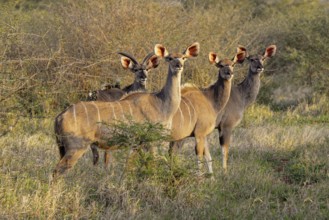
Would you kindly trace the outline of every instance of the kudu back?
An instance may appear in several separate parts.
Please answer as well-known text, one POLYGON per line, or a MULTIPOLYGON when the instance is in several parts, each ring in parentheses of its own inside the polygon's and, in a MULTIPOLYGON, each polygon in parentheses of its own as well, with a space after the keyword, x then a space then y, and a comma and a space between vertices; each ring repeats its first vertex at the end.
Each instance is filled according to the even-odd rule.
POLYGON ((97 144, 98 147, 104 148, 108 148, 107 141, 111 136, 111 125, 118 120, 125 121, 128 116, 135 122, 141 122, 146 121, 158 123, 159 122, 166 126, 172 123, 172 119, 179 106, 181 99, 180 86, 181 76, 185 62, 188 58, 197 56, 199 52, 199 43, 194 43, 185 50, 184 53, 169 54, 166 48, 159 44, 155 45, 154 52, 159 57, 165 58, 169 65, 166 83, 162 89, 156 93, 150 93, 142 92, 138 95, 134 94, 128 95, 116 102, 81 102, 72 105, 56 117, 55 122, 55 132, 60 154, 60 160, 54 169, 53 176, 56 177, 64 173, 75 165, 77 161, 85 152, 91 144, 97 144), (128 109, 128 115, 125 110, 128 109))

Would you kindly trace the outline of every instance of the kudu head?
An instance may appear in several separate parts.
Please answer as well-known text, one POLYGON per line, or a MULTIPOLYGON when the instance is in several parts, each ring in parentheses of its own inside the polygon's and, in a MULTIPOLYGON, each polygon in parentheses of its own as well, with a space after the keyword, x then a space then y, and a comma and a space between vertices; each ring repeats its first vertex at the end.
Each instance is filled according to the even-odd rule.
POLYGON ((145 88, 146 86, 147 79, 148 75, 148 71, 153 68, 156 68, 159 64, 159 58, 153 52, 148 54, 143 60, 140 64, 133 56, 123 52, 118 52, 121 56, 121 63, 124 69, 128 69, 135 74, 135 78, 134 83, 142 88, 145 88))
POLYGON ((160 57, 165 58, 165 61, 169 63, 169 69, 173 75, 177 75, 177 73, 182 71, 184 66, 184 64, 187 59, 187 58, 194 57, 198 56, 200 50, 200 46, 198 42, 194 43, 188 47, 186 49, 183 53, 177 53, 169 54, 169 53, 165 47, 160 44, 156 44, 154 50, 155 54, 160 57))
POLYGON ((210 63, 215 65, 215 66, 219 68, 219 77, 224 78, 222 79, 228 80, 232 79, 233 75, 234 65, 237 63, 243 63, 246 57, 246 52, 244 51, 238 51, 236 55, 231 59, 226 58, 221 60, 219 58, 217 54, 213 52, 210 52, 209 55, 209 59, 210 63))
POLYGON ((264 63, 266 59, 271 57, 275 55, 276 51, 276 45, 271 45, 266 48, 264 53, 261 55, 258 54, 254 55, 249 55, 246 48, 242 46, 239 46, 237 49, 238 53, 240 51, 245 51, 247 55, 246 56, 248 57, 246 57, 250 64, 249 71, 253 74, 257 74, 261 73, 264 69, 264 63))

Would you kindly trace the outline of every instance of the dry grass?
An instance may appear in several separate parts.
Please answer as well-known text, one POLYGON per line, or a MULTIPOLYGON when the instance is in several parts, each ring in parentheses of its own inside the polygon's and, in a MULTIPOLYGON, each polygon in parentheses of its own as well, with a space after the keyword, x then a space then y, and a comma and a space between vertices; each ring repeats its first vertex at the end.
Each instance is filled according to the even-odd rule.
MULTIPOLYGON (((59 0, 21 1, 0 1, 0 49, 0 219, 327 219, 329 215, 328 159, 329 155, 328 102, 328 62, 324 58, 328 50, 328 6, 327 2, 273 1, 268 2, 252 1, 209 0, 199 1, 189 0, 179 1, 113 0, 77 1, 59 0), (211 50, 223 57, 232 57, 238 44, 246 46, 251 54, 260 53, 268 44, 277 44, 278 50, 276 56, 267 63, 262 79, 262 87, 258 98, 259 104, 249 107, 240 126, 235 130, 229 158, 229 172, 225 175, 221 167, 221 155, 216 132, 210 136, 211 149, 214 160, 214 182, 207 178, 199 179, 195 177, 196 163, 192 140, 178 153, 172 162, 166 155, 166 149, 155 159, 149 162, 153 165, 141 172, 137 158, 131 158, 131 166, 126 169, 124 150, 114 153, 116 161, 108 171, 101 166, 92 166, 91 152, 87 153, 69 173, 59 181, 50 185, 49 177, 59 158, 52 125, 54 116, 69 104, 84 98, 89 90, 97 89, 105 82, 114 82, 120 78, 123 86, 132 82, 133 76, 121 68, 117 51, 129 52, 139 60, 152 50, 156 43, 164 44, 171 52, 181 51, 197 40, 201 45, 200 56, 192 62, 188 62, 181 82, 190 82, 200 86, 208 86, 217 76, 217 69, 208 63, 207 56, 211 50)), ((157 91, 164 83, 167 66, 162 64, 149 75, 149 91, 157 91)), ((236 67, 235 82, 242 81, 248 66, 236 67)))
MULTIPOLYGON (((52 122, 48 120, 27 120, 22 124, 17 125, 13 131, 0 139, 1 153, 1 186, 0 194, 1 200, 0 217, 8 219, 34 218, 43 219, 74 218, 139 219, 150 218, 154 219, 225 218, 317 218, 321 219, 328 215, 328 188, 327 183, 329 176, 328 156, 329 132, 327 124, 304 125, 266 124, 257 124, 245 127, 245 123, 235 130, 229 161, 229 171, 226 176, 221 169, 221 159, 216 132, 210 136, 211 149, 214 160, 215 181, 207 178, 199 179, 195 176, 196 164, 192 140, 177 154, 174 164, 170 163, 164 150, 161 156, 154 160, 148 173, 139 173, 134 169, 128 168, 122 181, 120 178, 125 168, 125 152, 117 151, 114 156, 118 159, 109 170, 105 170, 101 165, 93 167, 91 153, 87 153, 63 179, 51 185, 49 183, 49 177, 59 158, 52 130, 52 122)), ((262 111, 263 107, 253 106, 252 111, 262 111)), ((134 158, 131 163, 138 166, 134 158)), ((274 112, 272 117, 279 117, 274 112)))

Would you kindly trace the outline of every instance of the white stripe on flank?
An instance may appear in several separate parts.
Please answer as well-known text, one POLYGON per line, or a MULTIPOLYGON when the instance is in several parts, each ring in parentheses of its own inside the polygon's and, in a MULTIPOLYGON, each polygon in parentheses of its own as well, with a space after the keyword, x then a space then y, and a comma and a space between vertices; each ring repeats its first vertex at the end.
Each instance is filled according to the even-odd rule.
POLYGON ((186 98, 190 104, 193 109, 194 115, 196 115, 196 111, 191 101, 187 98, 186 98))
POLYGON ((183 125, 184 123, 184 117, 181 109, 179 105, 178 111, 179 109, 180 113, 181 119, 180 125, 180 129, 183 125))
POLYGON ((123 120, 125 120, 125 116, 124 113, 123 108, 120 102, 117 101, 117 103, 118 103, 120 107, 122 112, 123 120))
POLYGON ((128 103, 130 112, 131 118, 133 114, 131 106, 129 102, 128 103))
POLYGON ((188 105, 184 100, 185 99, 180 100, 184 102, 184 103, 187 107, 189 113, 190 125, 190 127, 192 123, 191 120, 191 114, 190 109, 188 105))
POLYGON ((96 107, 98 115, 98 123, 96 122, 98 125, 99 132, 101 135, 101 121, 100 112, 98 107, 94 101, 90 102, 96 107))
POLYGON ((114 108, 111 102, 108 103, 111 105, 113 116, 114 114, 114 118, 116 121, 117 118, 115 113, 114 108))
POLYGON ((86 106, 82 101, 81 103, 83 106, 85 110, 87 121, 89 127, 90 125, 89 116, 88 111, 86 106))
POLYGON ((101 122, 100 112, 98 107, 94 101, 90 102, 96 107, 98 115, 98 122, 101 122))
POLYGON ((77 129, 77 122, 76 113, 75 104, 73 104, 73 113, 74 119, 75 129, 77 129))

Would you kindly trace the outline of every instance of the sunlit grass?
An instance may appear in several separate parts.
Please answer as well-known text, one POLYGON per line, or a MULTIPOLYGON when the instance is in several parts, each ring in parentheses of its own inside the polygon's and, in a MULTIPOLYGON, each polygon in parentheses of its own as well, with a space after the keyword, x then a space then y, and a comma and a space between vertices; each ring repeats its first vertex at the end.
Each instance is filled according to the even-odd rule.
MULTIPOLYGON (((175 156, 172 163, 166 154, 167 148, 155 158, 148 172, 139 172, 135 168, 140 166, 133 157, 122 181, 125 164, 120 158, 125 157, 119 150, 112 155, 117 159, 107 171, 102 165, 93 166, 91 152, 87 153, 68 174, 54 184, 49 184, 49 177, 59 158, 58 151, 52 131, 52 120, 28 120, 16 126, 15 130, 0 139, 1 153, 0 194, 1 200, 0 217, 5 218, 109 218, 134 218, 138 219, 149 218, 241 218, 322 218, 328 215, 328 180, 329 130, 328 126, 321 123, 313 125, 264 124, 260 121, 255 124, 243 124, 234 131, 230 153, 228 174, 224 174, 221 163, 221 155, 216 132, 210 136, 211 149, 214 162, 215 180, 196 177, 196 158, 194 154, 193 141, 188 142, 175 156)), ((250 110, 259 112, 258 117, 270 116, 268 108, 255 106, 250 110)), ((277 115, 273 114, 272 120, 277 121, 277 115)))

